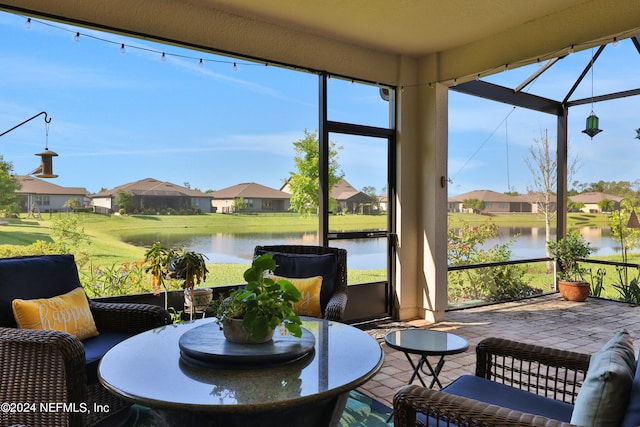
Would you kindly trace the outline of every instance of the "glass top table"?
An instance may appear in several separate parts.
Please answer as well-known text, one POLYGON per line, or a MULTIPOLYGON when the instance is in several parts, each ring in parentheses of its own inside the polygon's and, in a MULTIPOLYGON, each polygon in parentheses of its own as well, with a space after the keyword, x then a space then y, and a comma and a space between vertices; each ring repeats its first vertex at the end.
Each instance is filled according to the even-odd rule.
POLYGON ((436 384, 442 389, 442 385, 438 377, 444 365, 445 356, 465 352, 469 346, 467 340, 457 335, 452 333, 423 329, 407 329, 388 333, 385 337, 385 341, 388 346, 392 348, 403 352, 414 370, 412 375, 408 383, 411 384, 417 376, 423 386, 427 387, 420 373, 433 377, 429 387, 430 389, 436 384), (439 356, 437 364, 433 367, 426 356, 439 356), (420 359, 416 365, 409 355, 414 354, 420 355, 420 359), (423 370, 426 364, 428 371, 423 370))
POLYGON ((271 366, 221 367, 212 368, 186 362, 181 356, 178 343, 184 332, 209 323, 212 328, 219 328, 212 317, 166 326, 142 333, 126 340, 112 348, 102 359, 99 366, 99 380, 106 388, 119 396, 157 411, 169 425, 205 425, 215 420, 226 426, 275 426, 293 422, 297 425, 314 426, 331 426, 337 424, 347 399, 349 391, 356 388, 374 376, 382 366, 383 352, 379 343, 365 332, 351 326, 322 319, 303 318, 303 327, 315 336, 314 349, 307 356, 289 363, 271 366))

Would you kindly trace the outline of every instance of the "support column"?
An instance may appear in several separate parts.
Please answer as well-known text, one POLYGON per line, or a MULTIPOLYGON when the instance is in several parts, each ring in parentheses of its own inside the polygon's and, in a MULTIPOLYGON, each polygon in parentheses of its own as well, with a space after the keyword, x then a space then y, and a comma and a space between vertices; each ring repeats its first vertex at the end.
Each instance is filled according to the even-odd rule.
POLYGON ((397 151, 398 195, 397 205, 398 249, 396 262, 397 304, 400 319, 421 318, 434 322, 443 320, 447 304, 447 156, 448 114, 448 88, 443 85, 418 85, 414 82, 429 82, 427 75, 435 68, 436 57, 422 64, 404 57, 400 62, 401 79, 404 87, 400 89, 398 107, 398 130, 397 151))

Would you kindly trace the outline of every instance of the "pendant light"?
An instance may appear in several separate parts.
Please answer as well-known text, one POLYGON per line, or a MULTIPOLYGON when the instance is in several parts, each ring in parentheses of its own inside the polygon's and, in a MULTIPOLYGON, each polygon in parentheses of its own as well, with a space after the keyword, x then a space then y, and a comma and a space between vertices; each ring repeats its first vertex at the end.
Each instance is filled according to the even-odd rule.
POLYGON ((586 128, 582 132, 588 135, 592 138, 603 130, 598 128, 599 123, 599 119, 594 113, 593 108, 594 92, 593 88, 594 82, 594 69, 593 50, 592 48, 591 71, 591 77, 592 83, 591 87, 592 97, 591 113, 586 120, 586 128))

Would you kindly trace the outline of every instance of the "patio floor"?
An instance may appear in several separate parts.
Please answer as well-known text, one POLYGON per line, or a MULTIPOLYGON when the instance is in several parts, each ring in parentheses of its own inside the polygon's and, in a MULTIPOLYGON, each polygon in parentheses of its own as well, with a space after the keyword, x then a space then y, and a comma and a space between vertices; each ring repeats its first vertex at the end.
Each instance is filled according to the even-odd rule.
MULTIPOLYGON (((445 386, 462 374, 473 374, 475 369, 475 345, 484 338, 492 336, 501 337, 563 349, 591 353, 595 352, 619 330, 626 328, 634 339, 636 352, 640 346, 640 307, 624 303, 593 298, 589 298, 583 303, 568 302, 563 300, 559 293, 531 299, 447 312, 444 321, 434 324, 419 320, 406 323, 414 326, 455 333, 469 340, 470 347, 465 353, 448 356, 440 377, 441 383, 445 386)), ((406 384, 410 377, 412 370, 403 353, 387 347, 384 343, 383 334, 371 332, 380 341, 386 357, 383 366, 377 375, 358 390, 391 407, 394 393, 397 389, 406 384)))

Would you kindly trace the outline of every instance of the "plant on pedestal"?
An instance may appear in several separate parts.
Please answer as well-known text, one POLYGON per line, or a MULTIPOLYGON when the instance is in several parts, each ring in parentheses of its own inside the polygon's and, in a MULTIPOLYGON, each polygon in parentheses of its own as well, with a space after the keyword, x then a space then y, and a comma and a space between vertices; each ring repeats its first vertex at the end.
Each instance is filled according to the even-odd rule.
POLYGON ((234 289, 226 298, 222 296, 211 305, 218 324, 229 341, 245 343, 259 343, 269 341, 273 335, 274 329, 282 325, 292 336, 302 337, 301 320, 293 309, 293 305, 301 296, 300 292, 289 280, 281 279, 276 282, 266 274, 275 270, 276 264, 272 254, 268 253, 254 259, 251 267, 244 272, 244 278, 247 283, 244 289, 234 289), (239 336, 232 335, 235 330, 239 336))
POLYGON ((557 266, 557 270, 556 274, 558 281, 558 288, 564 299, 572 301, 584 301, 589 294, 590 289, 590 285, 584 278, 584 274, 588 271, 579 265, 579 260, 588 257, 593 251, 588 242, 576 231, 571 231, 563 238, 553 241, 547 242, 548 249, 552 257, 556 260, 557 266))

